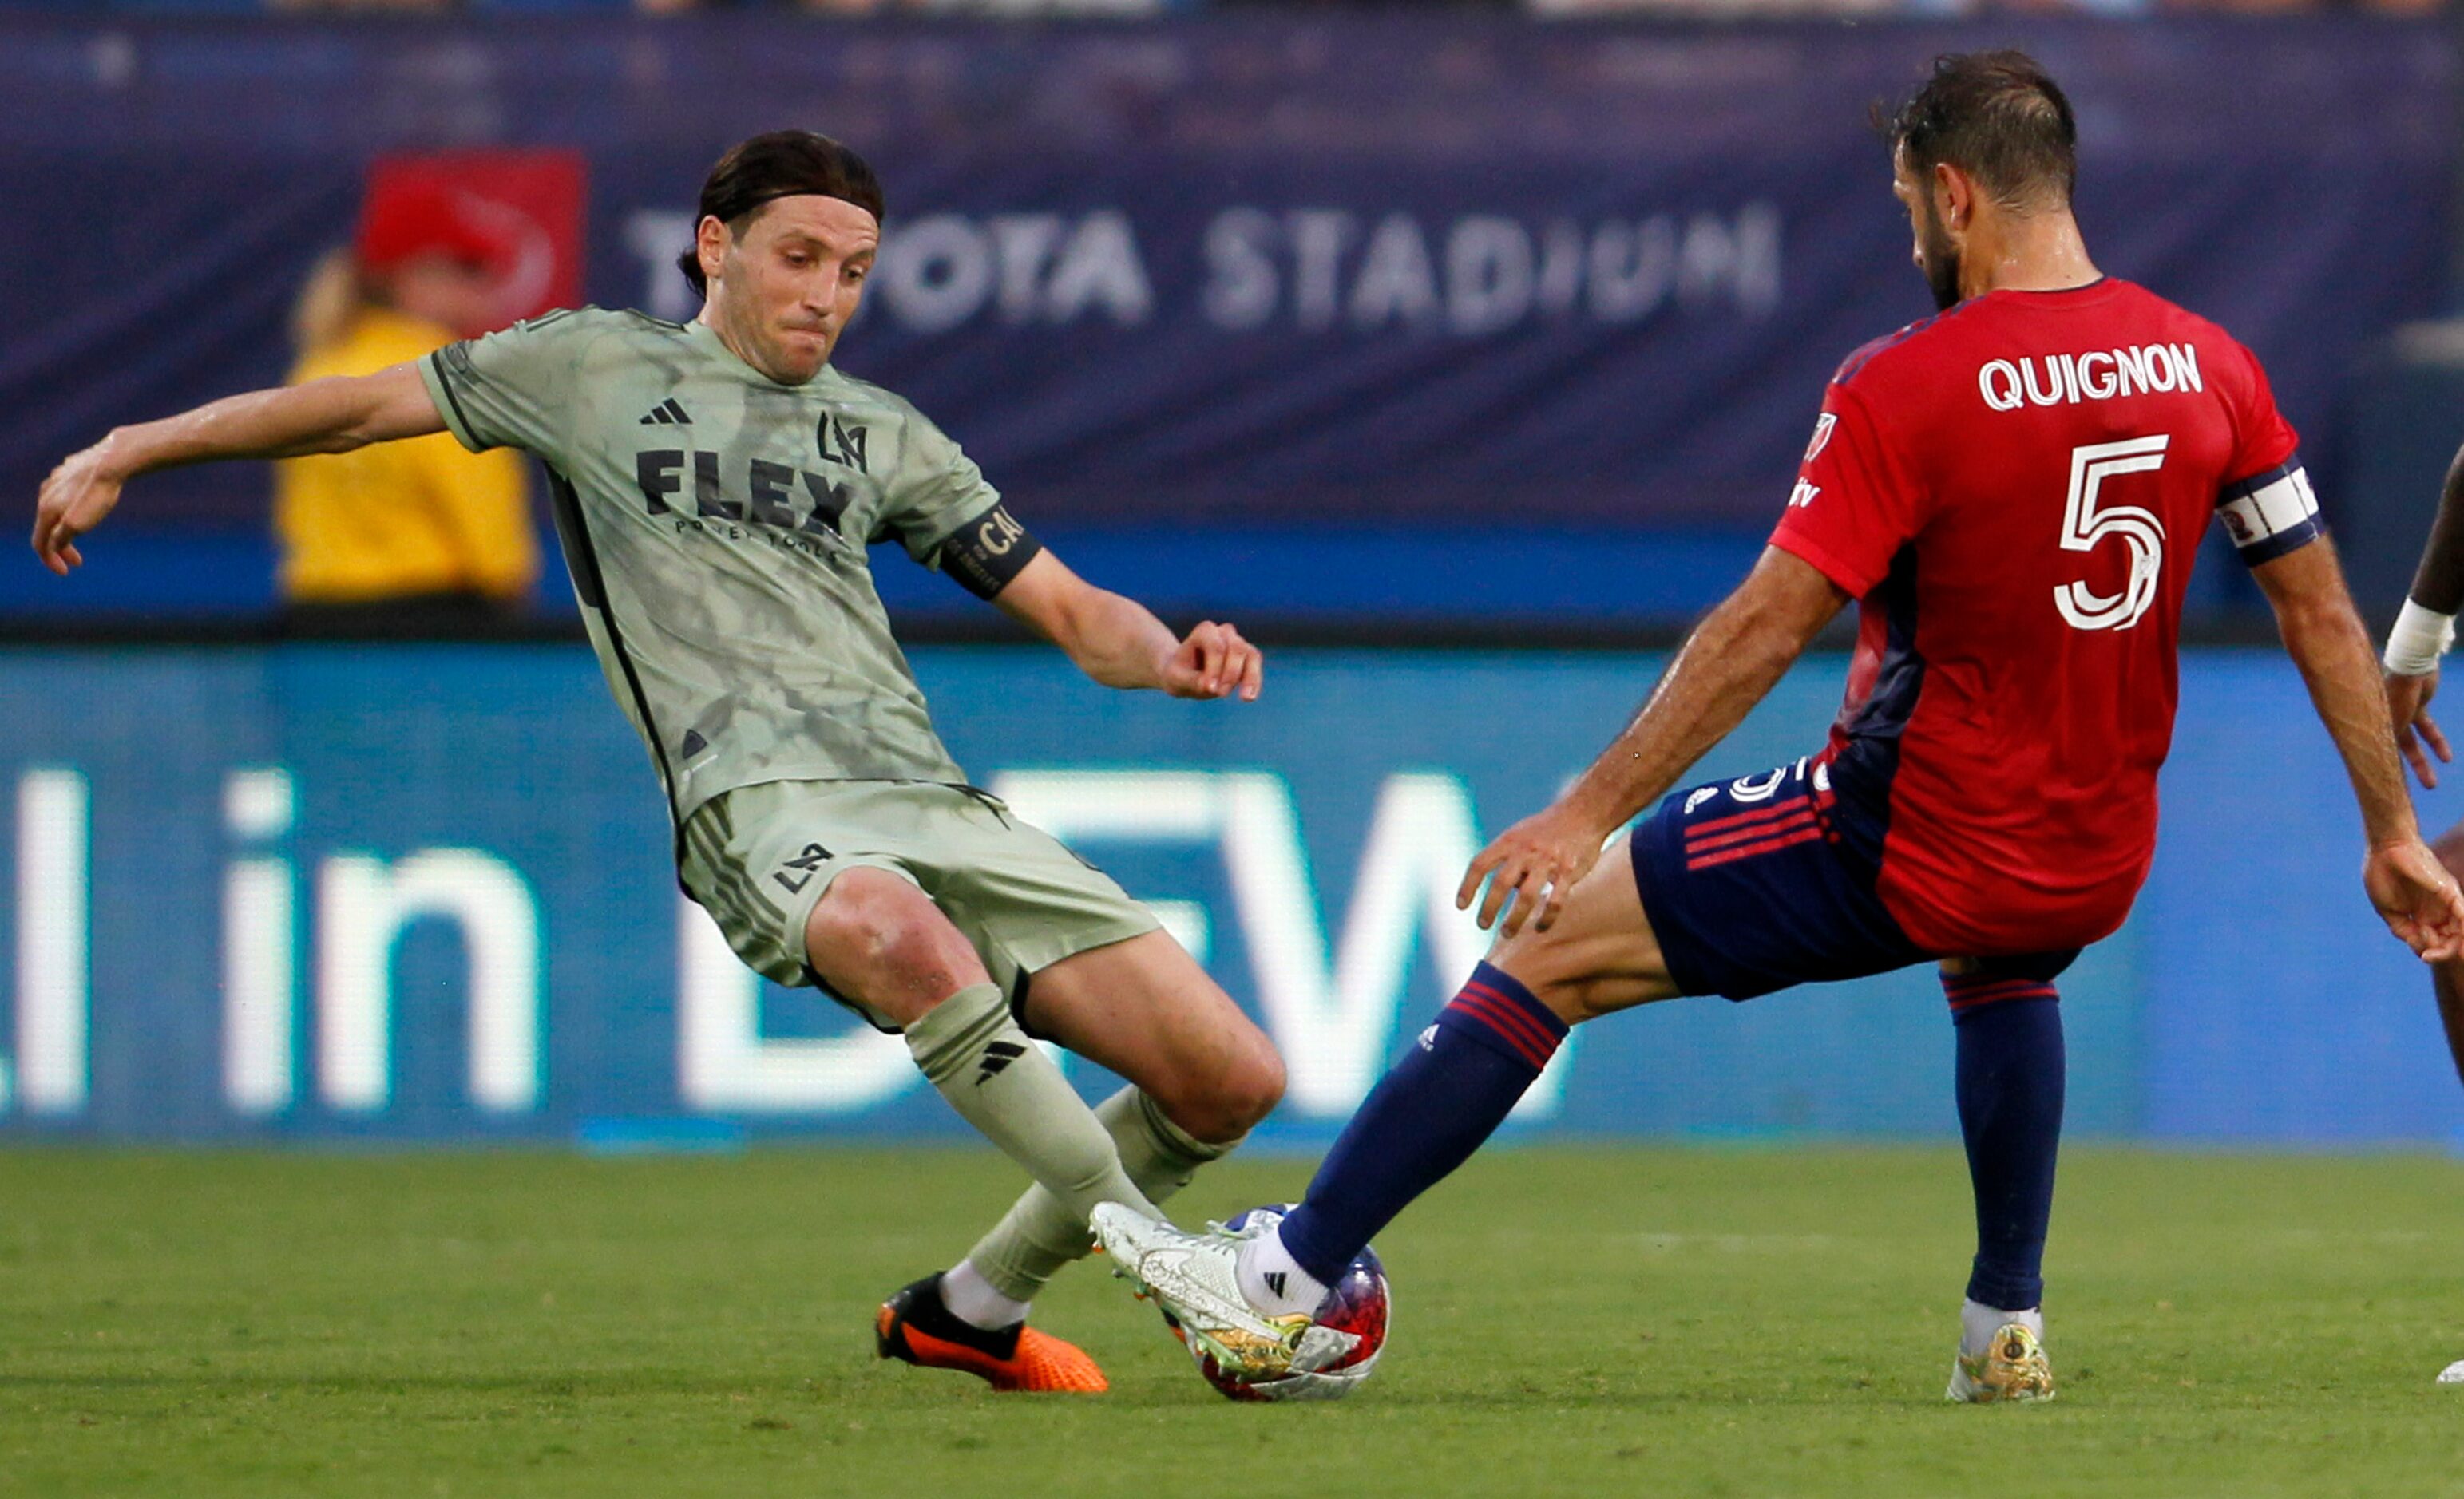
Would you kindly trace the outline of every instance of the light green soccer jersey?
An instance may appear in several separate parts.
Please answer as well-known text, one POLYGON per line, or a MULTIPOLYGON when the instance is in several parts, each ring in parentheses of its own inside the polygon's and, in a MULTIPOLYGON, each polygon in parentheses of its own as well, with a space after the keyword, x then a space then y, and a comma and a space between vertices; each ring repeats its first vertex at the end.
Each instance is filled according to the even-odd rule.
POLYGON ((468 448, 521 447, 548 466, 560 532, 587 628, 612 689, 651 750, 679 823, 707 799, 741 785, 786 779, 961 780, 890 627, 870 576, 867 543, 896 537, 918 561, 931 561, 945 539, 996 506, 998 495, 957 445, 901 398, 826 367, 805 385, 780 385, 738 359, 705 324, 677 325, 634 313, 589 308, 556 313, 428 355, 418 366, 451 431, 468 448))

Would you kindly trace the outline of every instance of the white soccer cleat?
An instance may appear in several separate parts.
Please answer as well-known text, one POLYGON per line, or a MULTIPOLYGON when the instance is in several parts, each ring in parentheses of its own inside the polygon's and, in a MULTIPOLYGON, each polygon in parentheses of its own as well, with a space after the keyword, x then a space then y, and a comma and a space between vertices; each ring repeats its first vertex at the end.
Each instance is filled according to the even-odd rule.
POLYGON ((2037 1335, 2025 1322, 2010 1321, 1995 1329, 1984 1352, 1972 1357, 1963 1354, 1956 1357, 1946 1399, 1951 1401, 1969 1403, 2035 1402, 2054 1400, 2056 1392, 2050 1366, 2037 1335))
POLYGON ((2437 1378, 2437 1384, 2449 1386, 2464 1385, 2464 1360, 2459 1360, 2446 1367, 2437 1378))
POLYGON ((1273 1380, 1290 1372, 1302 1339, 1313 1325, 1308 1315, 1268 1316, 1253 1308, 1238 1288, 1237 1250, 1243 1238, 1216 1227, 1205 1233, 1190 1233, 1117 1204, 1104 1204, 1094 1209, 1090 1222, 1101 1247, 1114 1259, 1116 1270, 1159 1305, 1189 1341, 1209 1353, 1226 1373, 1244 1380, 1273 1380))

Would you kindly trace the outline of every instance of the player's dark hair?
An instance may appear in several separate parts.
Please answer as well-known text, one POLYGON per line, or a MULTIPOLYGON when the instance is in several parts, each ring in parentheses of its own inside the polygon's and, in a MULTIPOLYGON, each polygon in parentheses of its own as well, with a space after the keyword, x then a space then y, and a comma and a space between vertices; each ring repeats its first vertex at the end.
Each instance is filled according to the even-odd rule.
MULTIPOLYGON (((783 130, 752 137, 730 149, 715 163, 700 191, 695 226, 705 217, 715 217, 740 236, 761 206, 781 197, 809 194, 837 198, 868 210, 878 222, 885 218, 884 193, 872 169, 855 151, 829 138, 809 131, 783 130)), ((677 266, 698 294, 707 294, 707 280, 694 248, 689 248, 678 257, 677 266)))
POLYGON ((1955 165, 1974 177, 1995 201, 2013 208, 2069 203, 2075 185, 2077 127, 2073 106, 2054 79, 2035 60, 2016 49, 1938 55, 1928 81, 1896 110, 1877 104, 1874 120, 1896 153, 1904 151, 1910 167, 1922 178, 1938 164, 1955 165))

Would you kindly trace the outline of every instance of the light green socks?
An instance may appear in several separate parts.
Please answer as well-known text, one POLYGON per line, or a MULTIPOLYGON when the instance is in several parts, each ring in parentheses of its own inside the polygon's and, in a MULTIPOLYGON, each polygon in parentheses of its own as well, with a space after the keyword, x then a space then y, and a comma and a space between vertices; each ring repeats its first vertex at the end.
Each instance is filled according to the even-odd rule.
POLYGON ((968 1122, 1025 1169, 1056 1206, 1075 1218, 1083 1254, 1087 1221, 1097 1205, 1115 1201, 1146 1214, 1159 1216, 1126 1170, 1113 1136, 1071 1088, 1049 1057, 1018 1027, 1000 989, 989 983, 963 988, 905 1029, 905 1039, 922 1074, 968 1122))
MULTIPOLYGON (((1041 1184, 1041 1178, 970 1251, 967 1260, 995 1290, 1018 1302, 1028 1302, 1062 1267, 1090 1252, 1088 1216, 1041 1184)), ((1231 1152, 1241 1141, 1213 1144, 1199 1141, 1171 1122, 1149 1097, 1132 1086, 1118 1091, 1092 1111, 1107 1130, 1128 1180, 1152 1202, 1159 1204, 1186 1185, 1199 1166, 1231 1152)))

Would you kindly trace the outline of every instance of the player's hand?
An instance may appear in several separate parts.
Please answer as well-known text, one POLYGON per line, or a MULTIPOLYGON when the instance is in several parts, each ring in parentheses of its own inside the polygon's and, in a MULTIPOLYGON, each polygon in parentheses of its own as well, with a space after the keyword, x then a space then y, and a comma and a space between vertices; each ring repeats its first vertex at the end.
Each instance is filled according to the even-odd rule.
POLYGON ((2368 897, 2390 930, 2426 962, 2445 962, 2464 954, 2464 893, 2433 853, 2416 837, 2374 847, 2365 859, 2364 878, 2368 897))
POLYGON ((1208 621, 1198 624, 1159 666, 1159 686, 1172 697, 1206 700, 1237 695, 1241 702, 1256 701, 1262 689, 1264 664, 1261 651, 1242 638, 1231 624, 1208 621))
POLYGON ((46 479, 39 491, 32 546, 46 567, 63 577, 83 561, 76 540, 100 523, 118 503, 125 478, 105 456, 109 439, 68 457, 46 479))
POLYGON ((1495 926, 1503 911, 1502 936, 1512 938, 1529 923, 1536 932, 1551 927, 1568 893, 1597 861, 1608 833, 1580 812, 1560 802, 1517 823, 1492 841, 1471 863, 1457 893, 1457 908, 1469 908, 1485 879, 1489 884, 1476 920, 1483 930, 1495 926))
POLYGON ((2398 748, 2424 789, 2433 789, 2439 784, 2431 754, 2441 763, 2453 761, 2451 746, 2428 710, 2440 682, 2436 667, 2419 677, 2385 673, 2384 682, 2398 748))

